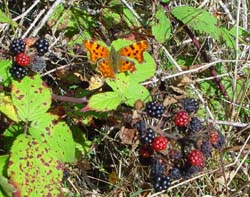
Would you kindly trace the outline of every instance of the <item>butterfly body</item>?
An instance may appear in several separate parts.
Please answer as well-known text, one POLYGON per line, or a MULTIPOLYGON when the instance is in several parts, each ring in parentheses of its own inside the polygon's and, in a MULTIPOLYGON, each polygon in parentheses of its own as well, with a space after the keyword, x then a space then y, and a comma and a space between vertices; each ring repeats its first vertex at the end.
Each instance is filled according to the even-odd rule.
POLYGON ((136 60, 140 63, 144 62, 143 56, 143 52, 148 49, 148 45, 147 41, 140 41, 132 44, 128 46, 124 47, 117 51, 116 51, 114 47, 112 45, 110 50, 108 50, 108 48, 101 45, 96 42, 88 40, 85 40, 83 43, 84 47, 89 51, 90 62, 93 63, 97 63, 97 69, 100 71, 104 78, 115 78, 115 74, 119 72, 124 72, 128 71, 132 72, 136 71, 135 64, 131 59, 128 58, 132 58, 136 60))

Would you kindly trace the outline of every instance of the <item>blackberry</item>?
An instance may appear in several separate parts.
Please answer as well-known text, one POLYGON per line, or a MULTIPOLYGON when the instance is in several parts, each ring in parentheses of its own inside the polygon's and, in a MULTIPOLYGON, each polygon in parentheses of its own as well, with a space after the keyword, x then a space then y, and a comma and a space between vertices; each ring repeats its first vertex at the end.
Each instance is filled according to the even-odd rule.
POLYGON ((181 170, 177 167, 173 167, 170 173, 170 177, 172 180, 176 180, 181 178, 181 170))
POLYGON ((213 148, 211 142, 207 141, 206 141, 202 143, 201 148, 201 152, 202 152, 204 156, 208 158, 209 157, 211 157, 212 149, 213 148))
POLYGON ((164 174, 165 170, 165 166, 163 162, 161 161, 163 160, 156 159, 152 161, 152 167, 151 165, 152 172, 151 172, 153 176, 162 176, 164 174))
POLYGON ((196 117, 192 117, 194 118, 191 118, 191 120, 189 124, 188 129, 190 132, 197 132, 201 130, 203 126, 202 125, 201 121, 196 117))
POLYGON ((25 43, 22 39, 15 39, 11 42, 10 47, 11 54, 12 52, 15 56, 16 55, 25 51, 26 44, 25 43))
POLYGON ((184 167, 183 174, 182 175, 184 179, 188 179, 195 175, 196 174, 201 171, 201 167, 197 166, 189 166, 185 168, 184 167))
POLYGON ((19 80, 23 79, 28 73, 28 68, 20 66, 16 64, 13 64, 12 67, 10 67, 9 71, 11 75, 14 79, 19 80))
POLYGON ((199 109, 199 105, 198 101, 193 98, 186 98, 184 99, 183 99, 182 103, 185 111, 189 113, 194 112, 195 112, 199 109))
POLYGON ((213 143, 214 148, 219 149, 223 148, 222 147, 225 143, 225 139, 224 135, 220 132, 218 130, 218 142, 214 144, 213 143))
POLYGON ((143 121, 137 121, 134 126, 139 132, 146 130, 146 123, 143 121))
POLYGON ((45 61, 42 57, 39 56, 35 56, 32 60, 29 66, 32 71, 40 73, 44 70, 46 66, 46 62, 45 61))
POLYGON ((147 102, 146 105, 146 110, 147 114, 151 117, 158 118, 160 118, 164 112, 164 108, 165 109, 163 105, 161 103, 150 101, 151 102, 147 102))
POLYGON ((169 176, 164 176, 164 175, 162 176, 158 176, 154 177, 154 181, 153 184, 155 191, 159 192, 160 191, 168 189, 170 186, 171 185, 170 178, 169 176))
POLYGON ((140 138, 141 142, 145 144, 146 143, 151 144, 155 137, 155 131, 153 129, 149 128, 147 128, 147 129, 140 132, 140 138))
POLYGON ((41 38, 39 39, 35 42, 35 46, 37 50, 39 56, 43 56, 46 52, 48 52, 49 43, 48 42, 46 39, 41 38))

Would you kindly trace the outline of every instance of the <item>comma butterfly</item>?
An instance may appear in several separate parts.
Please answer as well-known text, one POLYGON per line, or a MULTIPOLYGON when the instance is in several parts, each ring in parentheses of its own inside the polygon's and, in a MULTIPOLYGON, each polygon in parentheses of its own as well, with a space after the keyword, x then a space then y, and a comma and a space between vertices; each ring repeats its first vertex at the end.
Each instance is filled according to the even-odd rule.
POLYGON ((127 71, 134 72, 136 68, 135 67, 135 63, 129 59, 127 58, 132 58, 136 60, 141 64, 144 60, 143 56, 143 52, 148 49, 149 45, 147 41, 143 40, 124 47, 117 51, 115 50, 113 46, 112 45, 110 50, 106 47, 101 45, 94 41, 86 40, 83 42, 83 46, 89 51, 90 62, 94 64, 97 63, 97 68, 104 78, 115 78, 115 74, 118 72, 125 72, 127 71))

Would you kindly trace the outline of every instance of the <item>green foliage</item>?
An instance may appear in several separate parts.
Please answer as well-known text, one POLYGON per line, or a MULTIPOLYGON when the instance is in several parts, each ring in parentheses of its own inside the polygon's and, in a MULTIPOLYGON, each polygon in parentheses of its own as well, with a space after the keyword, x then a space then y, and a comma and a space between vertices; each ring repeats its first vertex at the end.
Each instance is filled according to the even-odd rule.
POLYGON ((58 116, 47 113, 51 103, 51 91, 43 82, 38 75, 27 77, 20 81, 12 81, 11 96, 12 97, 1 95, 1 100, 0 111, 2 112, 17 123, 11 126, 4 132, 4 136, 8 141, 5 148, 11 149, 10 158, 8 164, 8 173, 11 183, 22 196, 52 195, 53 196, 60 194, 60 181, 62 180, 63 166, 63 162, 72 162, 75 158, 75 143, 72 136, 71 130, 65 122, 60 121, 58 116))
POLYGON ((5 15, 7 14, 3 13, 0 9, 0 23, 6 23, 11 25, 15 27, 19 26, 17 24, 17 23, 7 16, 5 15))
POLYGON ((233 44, 234 37, 224 28, 222 28, 218 27, 217 21, 215 17, 205 10, 204 9, 196 8, 189 6, 177 6, 179 7, 175 7, 172 11, 172 14, 179 20, 183 22, 186 25, 202 33, 207 33, 212 37, 218 41, 221 39, 226 42, 227 46, 233 48, 234 46, 234 42, 233 44))
MULTIPOLYGON (((107 84, 111 87, 113 91, 102 93, 97 94, 92 96, 89 101, 88 107, 91 109, 101 111, 115 110, 122 102, 132 107, 137 100, 141 100, 145 101, 152 100, 148 90, 144 87, 138 83, 141 82, 153 76, 155 72, 155 63, 153 58, 145 51, 144 59, 145 59, 144 63, 140 64, 133 60, 135 62, 136 70, 134 73, 126 73, 128 74, 121 73, 117 74, 115 79, 106 79, 107 84)), ((115 40, 112 44, 116 50, 129 44, 129 42, 124 40, 115 40)))
POLYGON ((51 93, 49 88, 39 80, 39 76, 37 75, 33 77, 25 77, 22 81, 22 83, 13 80, 11 93, 13 104, 15 105, 17 113, 21 121, 28 121, 39 120, 39 117, 49 109, 51 102, 51 93))
POLYGON ((10 178, 10 182, 14 185, 21 196, 55 196, 60 194, 60 183, 62 179, 63 171, 63 164, 58 159, 54 157, 53 149, 50 148, 46 142, 39 142, 34 138, 24 134, 20 134, 16 139, 11 149, 9 165, 8 174, 10 178))
POLYGON ((166 15, 163 8, 161 6, 156 13, 155 18, 156 22, 155 23, 152 27, 152 32, 158 42, 162 43, 169 39, 171 31, 171 24, 169 19, 166 15))
POLYGON ((10 82, 10 76, 9 69, 12 63, 10 60, 3 60, 1 61, 0 62, 0 83, 3 83, 4 86, 8 86, 10 82))

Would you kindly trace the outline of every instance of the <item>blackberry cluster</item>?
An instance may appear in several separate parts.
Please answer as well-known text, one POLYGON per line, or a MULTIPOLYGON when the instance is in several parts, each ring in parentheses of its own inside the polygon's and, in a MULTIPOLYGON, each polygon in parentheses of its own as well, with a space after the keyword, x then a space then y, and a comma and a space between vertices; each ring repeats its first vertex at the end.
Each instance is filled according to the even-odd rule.
POLYGON ((191 132, 195 132, 193 133, 200 131, 202 128, 203 127, 201 122, 197 117, 193 117, 189 123, 188 130, 191 132))
POLYGON ((49 44, 47 40, 42 38, 41 38, 37 40, 35 44, 35 46, 37 50, 39 56, 43 56, 47 51, 48 53, 49 44))
MULTIPOLYGON (((169 107, 169 109, 173 109, 171 116, 167 116, 163 118, 168 118, 166 124, 162 123, 165 119, 161 120, 158 128, 168 129, 167 134, 162 131, 158 133, 146 125, 146 121, 138 121, 135 126, 139 132, 141 145, 140 148, 140 157, 141 155, 149 161, 146 165, 150 165, 152 182, 155 191, 159 191, 167 189, 170 185, 171 181, 182 179, 188 179, 201 171, 206 165, 206 160, 212 156, 212 152, 214 149, 221 148, 225 141, 224 136, 210 125, 206 128, 210 128, 209 131, 204 130, 205 126, 198 117, 196 113, 199 108, 199 102, 192 98, 187 98, 182 100, 173 107, 169 107), (175 136, 169 139, 165 136, 175 136), (181 106, 182 103, 182 107, 176 111, 177 107, 181 106)), ((146 105, 146 111, 149 116, 152 117, 160 118, 164 112, 164 106, 156 102, 148 102, 146 105)), ((158 121, 154 120, 153 123, 158 121)))
POLYGON ((184 98, 182 102, 184 110, 189 113, 195 112, 199 109, 199 105, 198 101, 193 98, 184 98))
POLYGON ((24 39, 15 39, 11 42, 10 47, 10 52, 14 54, 12 55, 16 55, 25 51, 26 44, 25 43, 23 40, 24 39))
POLYGON ((28 69, 25 67, 20 66, 16 64, 13 64, 12 67, 10 67, 9 71, 13 78, 17 80, 20 80, 24 78, 28 73, 28 69))
POLYGON ((149 102, 147 102, 146 105, 146 111, 149 116, 155 118, 160 118, 164 112, 165 108, 164 108, 163 104, 157 102, 151 101, 149 102))

